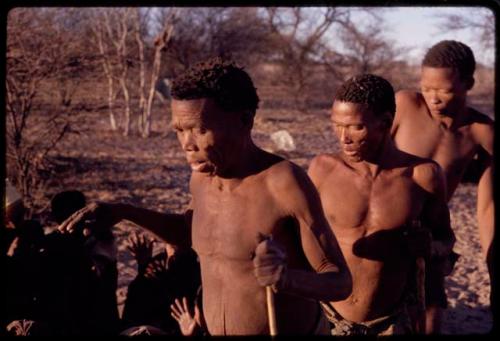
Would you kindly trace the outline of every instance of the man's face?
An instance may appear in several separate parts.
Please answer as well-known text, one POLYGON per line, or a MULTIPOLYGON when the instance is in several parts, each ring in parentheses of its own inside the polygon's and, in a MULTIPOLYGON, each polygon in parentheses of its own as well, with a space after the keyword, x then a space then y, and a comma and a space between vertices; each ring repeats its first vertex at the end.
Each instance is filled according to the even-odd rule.
POLYGON ((342 152, 348 160, 355 162, 374 159, 377 153, 388 129, 387 125, 381 118, 374 116, 374 114, 364 106, 359 104, 339 101, 335 101, 333 105, 331 118, 334 132, 339 140, 342 152))
POLYGON ((439 68, 423 66, 421 72, 421 90, 427 106, 432 115, 447 116, 455 116, 465 105, 468 86, 465 81, 461 80, 457 71, 452 68, 439 68))
POLYGON ((242 137, 242 130, 243 124, 240 116, 233 113, 229 113, 223 110, 211 99, 203 98, 204 99, 186 100, 172 100, 172 125, 177 134, 178 139, 186 155, 187 161, 191 167, 192 171, 215 174, 219 174, 225 170, 238 156, 238 151, 239 141, 242 137))

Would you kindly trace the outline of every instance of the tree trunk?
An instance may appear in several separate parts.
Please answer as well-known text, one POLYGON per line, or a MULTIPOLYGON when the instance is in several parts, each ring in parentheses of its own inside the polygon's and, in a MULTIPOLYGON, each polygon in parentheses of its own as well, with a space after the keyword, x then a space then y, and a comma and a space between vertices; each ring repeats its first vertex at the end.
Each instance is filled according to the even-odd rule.
POLYGON ((124 77, 120 79, 121 88, 122 88, 125 104, 124 126, 123 136, 128 136, 130 129, 130 100, 129 93, 126 82, 125 78, 124 77))
POLYGON ((141 36, 139 8, 137 8, 136 17, 136 26, 135 37, 138 45, 139 51, 139 67, 140 65, 139 78, 140 83, 139 86, 139 96, 140 94, 139 105, 138 128, 140 133, 143 134, 145 129, 144 125, 145 123, 144 110, 146 101, 145 94, 145 74, 144 51, 144 43, 141 36))
POLYGON ((151 125, 151 110, 154 98, 156 81, 157 81, 160 69, 161 63, 161 51, 157 46, 155 54, 153 65, 153 70, 152 70, 150 87, 147 102, 146 107, 144 111, 144 129, 142 135, 145 138, 149 137, 151 125))
MULTIPOLYGON (((155 43, 155 55, 154 59, 150 85, 148 97, 145 110, 144 129, 142 135, 145 138, 149 137, 151 125, 151 110, 155 95, 155 87, 158 77, 160 71, 161 61, 161 53, 164 49, 166 45, 172 37, 173 27, 174 27, 172 22, 169 22, 159 37, 156 38, 155 43)), ((175 12, 173 12, 170 20, 174 20, 175 12)))
POLYGON ((117 131, 118 129, 113 111, 114 102, 113 89, 113 81, 112 77, 108 77, 108 105, 110 122, 111 128, 113 131, 117 131))

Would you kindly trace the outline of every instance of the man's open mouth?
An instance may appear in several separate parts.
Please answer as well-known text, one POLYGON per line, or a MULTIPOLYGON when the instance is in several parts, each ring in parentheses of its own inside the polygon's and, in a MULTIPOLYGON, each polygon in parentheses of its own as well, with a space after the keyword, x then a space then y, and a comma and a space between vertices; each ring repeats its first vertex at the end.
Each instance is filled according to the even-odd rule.
POLYGON ((207 165, 207 161, 200 160, 198 161, 194 161, 189 163, 193 171, 200 171, 204 169, 207 165))

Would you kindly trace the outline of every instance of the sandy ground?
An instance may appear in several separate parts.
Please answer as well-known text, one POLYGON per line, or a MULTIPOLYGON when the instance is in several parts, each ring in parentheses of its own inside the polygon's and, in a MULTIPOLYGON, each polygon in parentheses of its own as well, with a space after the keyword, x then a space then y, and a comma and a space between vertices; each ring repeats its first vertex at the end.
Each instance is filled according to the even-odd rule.
MULTIPOLYGON (((78 189, 84 192, 89 200, 114 201, 126 202, 161 211, 181 212, 189 201, 188 184, 190 171, 185 162, 174 133, 167 128, 168 116, 163 110, 154 117, 152 138, 144 140, 137 136, 125 138, 108 130, 107 115, 103 112, 89 112, 84 116, 74 119, 81 133, 66 140, 60 147, 57 157, 59 175, 52 180, 50 189, 53 193, 65 189, 78 189)), ((450 204, 452 222, 457 238, 455 251, 461 255, 452 274, 446 280, 446 289, 450 306, 445 315, 443 334, 457 334, 486 333, 492 328, 492 319, 489 310, 489 280, 486 266, 482 260, 475 216, 475 204, 476 186, 472 184, 460 185, 450 204)), ((275 146, 269 137, 271 133, 283 129, 287 130, 293 136, 297 150, 284 155, 306 169, 309 161, 316 154, 327 151, 334 152, 337 147, 331 131, 327 110, 302 114, 286 111, 264 109, 259 111, 254 127, 253 135, 257 144, 268 150, 274 150, 275 146)), ((138 228, 129 223, 120 223, 115 230, 119 251, 119 288, 117 293, 120 306, 122 308, 128 284, 136 274, 136 265, 125 246, 125 241, 130 232, 138 228)))
POLYGON ((454 249, 460 256, 451 275, 446 278, 446 290, 448 298, 449 307, 446 311, 443 326, 443 334, 481 334, 489 332, 492 327, 492 317, 489 308, 490 283, 487 268, 482 256, 477 229, 477 224, 475 212, 477 186, 470 184, 462 184, 457 190, 449 205, 451 214, 451 221, 457 239, 454 249))

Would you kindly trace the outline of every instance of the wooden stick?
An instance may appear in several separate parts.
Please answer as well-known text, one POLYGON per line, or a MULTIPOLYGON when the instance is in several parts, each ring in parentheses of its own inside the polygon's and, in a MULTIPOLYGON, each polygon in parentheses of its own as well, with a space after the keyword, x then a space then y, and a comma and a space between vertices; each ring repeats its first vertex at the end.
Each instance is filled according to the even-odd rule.
POLYGON ((266 286, 266 296, 267 304, 268 318, 270 333, 271 336, 276 336, 277 334, 276 314, 275 313, 274 294, 271 286, 266 286))
POLYGON ((426 315, 425 292, 425 261, 423 257, 418 257, 416 260, 416 274, 417 296, 417 311, 416 332, 419 334, 425 334, 426 330, 426 315))

